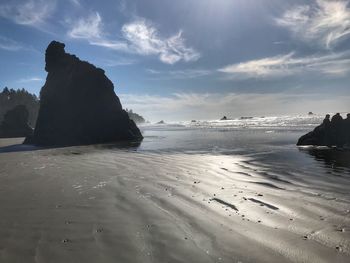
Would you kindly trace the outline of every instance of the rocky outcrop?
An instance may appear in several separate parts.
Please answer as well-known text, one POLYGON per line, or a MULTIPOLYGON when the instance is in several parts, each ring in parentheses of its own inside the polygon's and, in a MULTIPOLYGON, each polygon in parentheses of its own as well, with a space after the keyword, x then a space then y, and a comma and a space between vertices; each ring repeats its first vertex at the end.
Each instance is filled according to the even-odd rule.
POLYGON ((134 122, 129 117, 127 112, 123 110, 119 98, 115 95, 113 83, 107 78, 102 69, 96 67, 88 62, 82 61, 74 55, 69 54, 65 52, 65 44, 54 41, 49 44, 46 51, 45 58, 46 65, 45 69, 48 73, 45 84, 42 88, 40 94, 40 107, 37 121, 33 136, 26 137, 25 143, 46 146, 61 146, 91 144, 121 141, 138 140, 142 139, 142 135, 134 122))
POLYGON ((3 138, 8 138, 23 137, 30 136, 33 132, 32 128, 28 125, 28 121, 29 115, 28 111, 24 105, 19 105, 8 111, 4 116, 4 118, 0 126, 0 137, 3 138))
POLYGON ((130 119, 134 121, 134 122, 138 124, 142 124, 146 122, 144 118, 140 115, 134 112, 130 109, 131 110, 126 109, 126 113, 127 112, 130 119))
POLYGON ((299 138, 297 145, 302 146, 308 145, 321 146, 335 146, 339 147, 350 146, 350 114, 347 114, 347 118, 344 120, 338 112, 337 114, 333 116, 331 120, 328 114, 321 125, 317 126, 314 130, 306 134, 299 138))

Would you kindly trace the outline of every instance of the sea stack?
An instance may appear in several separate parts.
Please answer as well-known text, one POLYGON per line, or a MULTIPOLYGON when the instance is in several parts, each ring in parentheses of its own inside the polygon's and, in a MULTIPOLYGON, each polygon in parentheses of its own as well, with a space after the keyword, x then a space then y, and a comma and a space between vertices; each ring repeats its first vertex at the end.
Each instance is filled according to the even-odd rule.
POLYGON ((318 126, 312 131, 300 137, 297 143, 298 146, 304 146, 308 145, 319 146, 335 146, 341 148, 345 147, 348 148, 350 147, 350 114, 347 114, 347 118, 343 119, 341 115, 337 112, 330 120, 330 116, 328 113, 322 123, 318 126))
POLYGON ((119 99, 115 93, 113 83, 107 78, 102 69, 96 67, 88 62, 82 61, 74 55, 69 54, 65 52, 65 44, 53 40, 48 46, 46 50, 45 59, 46 64, 45 69, 48 73, 45 83, 40 92, 40 107, 35 129, 33 135, 27 137, 24 143, 45 146, 63 146, 93 144, 111 142, 137 140, 141 140, 142 136, 140 131, 136 125, 129 117, 127 112, 123 109, 119 99))

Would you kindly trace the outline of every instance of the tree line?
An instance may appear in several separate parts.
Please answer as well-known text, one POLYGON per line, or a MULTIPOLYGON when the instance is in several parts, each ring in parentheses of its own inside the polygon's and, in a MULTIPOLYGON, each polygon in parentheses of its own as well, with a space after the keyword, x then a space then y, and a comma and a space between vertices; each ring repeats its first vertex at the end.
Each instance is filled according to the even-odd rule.
POLYGON ((13 109, 19 105, 24 105, 29 113, 28 124, 32 127, 34 127, 36 122, 37 117, 39 108, 39 98, 34 94, 29 93, 26 89, 20 89, 16 90, 5 87, 0 94, 0 124, 3 120, 5 115, 8 111, 13 109))

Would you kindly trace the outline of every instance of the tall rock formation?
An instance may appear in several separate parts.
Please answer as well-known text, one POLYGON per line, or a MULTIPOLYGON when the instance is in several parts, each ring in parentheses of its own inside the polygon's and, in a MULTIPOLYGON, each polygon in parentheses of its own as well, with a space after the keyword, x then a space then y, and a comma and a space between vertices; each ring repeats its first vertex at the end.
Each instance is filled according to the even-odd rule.
POLYGON ((64 47, 63 43, 52 41, 46 49, 45 60, 46 64, 45 69, 48 73, 45 84, 42 88, 40 94, 40 107, 37 121, 33 136, 27 137, 24 143, 46 146, 61 146, 91 144, 110 142, 136 140, 143 139, 140 131, 134 122, 128 117, 128 113, 123 110, 119 98, 115 95, 113 83, 107 78, 102 69, 96 67, 88 62, 82 61, 74 55, 66 53, 64 47))

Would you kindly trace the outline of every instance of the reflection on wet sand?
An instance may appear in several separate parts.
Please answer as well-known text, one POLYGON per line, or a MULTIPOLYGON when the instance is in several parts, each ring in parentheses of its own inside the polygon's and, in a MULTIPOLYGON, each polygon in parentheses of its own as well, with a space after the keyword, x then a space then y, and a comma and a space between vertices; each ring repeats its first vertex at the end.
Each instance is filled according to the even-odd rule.
POLYGON ((350 150, 343 150, 334 148, 322 147, 303 147, 299 148, 301 152, 304 152, 314 157, 315 159, 316 160, 324 163, 326 167, 337 169, 348 168, 350 168, 350 150))

